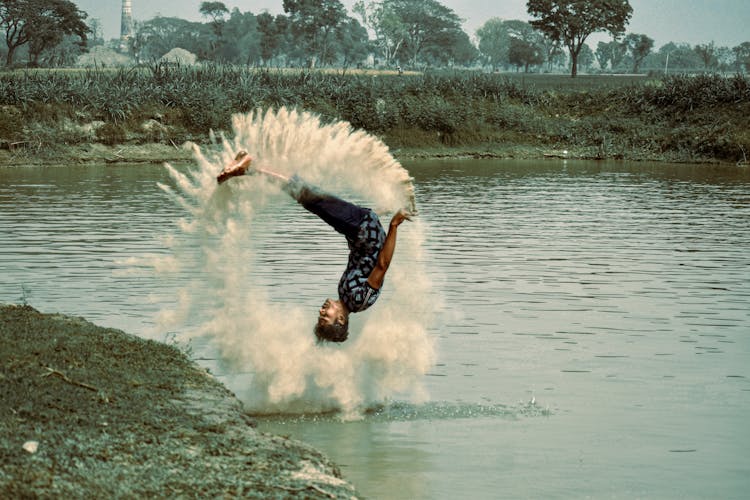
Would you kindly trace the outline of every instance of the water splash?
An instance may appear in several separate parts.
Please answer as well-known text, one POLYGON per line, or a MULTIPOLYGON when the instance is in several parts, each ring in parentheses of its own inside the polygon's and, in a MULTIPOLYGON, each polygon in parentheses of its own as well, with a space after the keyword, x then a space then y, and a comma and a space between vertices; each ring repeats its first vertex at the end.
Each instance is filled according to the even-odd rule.
POLYGON ((414 190, 408 172, 394 159, 381 141, 342 122, 323 124, 315 114, 283 109, 233 117, 233 139, 222 139, 220 147, 205 152, 194 145, 195 167, 185 174, 167 164, 174 186, 159 185, 188 215, 178 222, 178 233, 167 240, 172 254, 153 263, 155 269, 165 275, 186 274, 191 278, 177 293, 177 305, 159 315, 161 327, 185 331, 192 324, 190 335, 208 338, 221 357, 222 367, 239 374, 225 378, 227 384, 253 413, 315 412, 336 409, 349 415, 395 394, 417 401, 426 399, 421 379, 434 362, 434 347, 426 329, 437 305, 426 299, 430 284, 421 253, 425 230, 418 218, 400 230, 397 252, 388 275, 387 290, 372 309, 352 317, 353 331, 345 344, 316 344, 311 330, 318 311, 305 310, 291 300, 282 304, 272 301, 254 274, 260 264, 253 260, 253 245, 266 238, 256 222, 259 209, 281 203, 295 203, 265 176, 246 176, 217 187, 214 176, 241 150, 249 151, 257 165, 288 175, 295 174, 334 193, 347 192, 367 201, 383 217, 401 208, 415 212, 414 190))
MULTIPOLYGON (((362 418, 369 422, 396 422, 426 420, 430 421, 487 418, 502 418, 514 420, 525 418, 549 417, 554 415, 552 408, 540 406, 535 401, 521 402, 510 405, 494 403, 490 404, 440 401, 433 401, 421 404, 416 404, 400 401, 391 401, 368 408, 363 413, 362 418)), ((291 415, 282 414, 278 415, 253 415, 269 422, 297 423, 306 422, 323 422, 340 418, 334 412, 313 414, 291 415)))

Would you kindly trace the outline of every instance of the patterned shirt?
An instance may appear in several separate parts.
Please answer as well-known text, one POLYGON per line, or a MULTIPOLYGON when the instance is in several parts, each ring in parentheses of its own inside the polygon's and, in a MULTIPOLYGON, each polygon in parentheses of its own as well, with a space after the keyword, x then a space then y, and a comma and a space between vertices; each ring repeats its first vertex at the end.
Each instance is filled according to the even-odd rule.
POLYGON ((373 305, 379 296, 380 290, 372 287, 366 281, 377 263, 378 256, 384 244, 386 234, 376 214, 371 210, 367 210, 367 214, 360 225, 359 232, 356 240, 347 238, 350 251, 347 267, 341 278, 338 288, 339 297, 346 306, 350 312, 361 312, 373 305))

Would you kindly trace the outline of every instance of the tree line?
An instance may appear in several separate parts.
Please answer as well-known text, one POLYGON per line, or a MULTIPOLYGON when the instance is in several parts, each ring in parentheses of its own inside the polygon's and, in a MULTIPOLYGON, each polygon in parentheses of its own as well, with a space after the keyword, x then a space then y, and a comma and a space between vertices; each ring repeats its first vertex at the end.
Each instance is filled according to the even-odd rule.
MULTIPOLYGON (((149 62, 178 47, 195 54, 199 60, 238 65, 286 67, 357 66, 422 69, 428 67, 481 67, 495 70, 538 71, 560 71, 567 68, 574 77, 580 69, 614 72, 663 71, 667 73, 694 70, 745 72, 750 71, 750 41, 732 48, 716 46, 713 42, 695 45, 668 43, 655 52, 654 40, 645 34, 625 33, 633 11, 628 0, 591 0, 585 1, 529 0, 526 5, 532 21, 489 19, 476 32, 475 43, 462 28, 460 16, 437 0, 357 0, 349 15, 340 0, 282 0, 284 14, 276 15, 229 10, 223 2, 203 2, 199 9, 203 22, 194 22, 175 17, 159 17, 136 23, 126 46, 136 63, 149 62), (611 41, 598 43, 594 51, 587 42, 592 33, 609 33, 611 41)), ((82 52, 104 44, 99 20, 91 20, 69 0, 0 0, 0 31, 5 35, 0 51, 8 66, 13 66, 19 56, 25 56, 27 66, 71 66, 82 52)), ((119 46, 119 41, 110 41, 112 48, 119 46)))

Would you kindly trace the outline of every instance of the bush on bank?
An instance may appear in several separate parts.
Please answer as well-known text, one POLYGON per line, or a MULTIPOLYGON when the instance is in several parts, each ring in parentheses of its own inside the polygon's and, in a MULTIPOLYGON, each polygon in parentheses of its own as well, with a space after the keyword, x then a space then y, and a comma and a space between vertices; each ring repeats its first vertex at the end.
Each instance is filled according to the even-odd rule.
POLYGON ((40 149, 95 142, 110 145, 156 143, 206 142, 209 130, 228 130, 232 113, 253 111, 259 108, 290 106, 317 112, 327 119, 348 121, 355 127, 379 135, 392 148, 456 148, 480 151, 511 145, 578 150, 587 157, 608 158, 741 161, 750 147, 750 85, 746 76, 678 76, 613 84, 613 77, 587 78, 574 85, 556 75, 539 75, 529 83, 517 77, 477 73, 403 75, 330 73, 316 71, 258 70, 225 66, 184 67, 156 64, 148 68, 0 73, 0 144, 18 144, 40 149))

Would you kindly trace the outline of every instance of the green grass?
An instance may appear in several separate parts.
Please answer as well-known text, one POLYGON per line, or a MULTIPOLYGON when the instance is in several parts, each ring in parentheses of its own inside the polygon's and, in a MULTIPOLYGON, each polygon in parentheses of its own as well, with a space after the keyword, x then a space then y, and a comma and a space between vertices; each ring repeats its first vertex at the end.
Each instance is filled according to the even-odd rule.
POLYGON ((750 147, 750 86, 746 77, 675 76, 664 79, 639 76, 579 76, 576 80, 564 75, 454 72, 398 75, 391 73, 248 69, 228 66, 178 67, 159 65, 139 69, 101 70, 33 71, 0 73, 0 109, 6 120, 0 120, 0 141, 27 141, 44 145, 100 142, 105 144, 198 141, 207 140, 209 130, 227 130, 231 114, 269 107, 297 107, 320 113, 325 120, 348 120, 353 126, 381 136, 391 147, 458 148, 482 151, 511 143, 549 148, 577 149, 583 156, 600 157, 739 160, 750 147))

